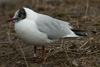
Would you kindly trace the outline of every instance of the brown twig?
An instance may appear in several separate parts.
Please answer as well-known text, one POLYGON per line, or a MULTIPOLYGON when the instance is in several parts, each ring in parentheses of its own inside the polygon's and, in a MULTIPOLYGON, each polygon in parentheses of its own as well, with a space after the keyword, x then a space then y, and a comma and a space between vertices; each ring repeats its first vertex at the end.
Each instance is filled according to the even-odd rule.
POLYGON ((7 33, 9 42, 12 49, 16 52, 21 56, 21 54, 19 52, 19 50, 18 52, 15 46, 11 40, 10 34, 11 28, 11 23, 10 21, 9 28, 9 32, 7 33))
POLYGON ((30 67, 29 66, 26 59, 25 55, 20 45, 19 46, 19 47, 21 51, 23 57, 25 61, 26 67, 30 67))
POLYGON ((6 34, 8 34, 8 38, 10 43, 10 45, 14 51, 16 51, 19 55, 23 56, 24 59, 27 67, 29 67, 25 57, 25 55, 21 48, 21 45, 20 48, 22 54, 19 53, 19 50, 18 52, 15 46, 11 40, 10 34, 11 28, 11 23, 10 21, 9 29, 9 33, 6 34))
MULTIPOLYGON (((89 5, 89 0, 87 0, 86 6, 85 15, 86 16, 87 16, 89 5)), ((86 21, 87 17, 86 19, 85 17, 85 23, 86 21)))
POLYGON ((16 47, 15 46, 11 40, 10 34, 11 28, 11 23, 10 21, 9 28, 9 32, 7 33, 9 42, 10 42, 10 45, 14 51, 16 51, 16 47))

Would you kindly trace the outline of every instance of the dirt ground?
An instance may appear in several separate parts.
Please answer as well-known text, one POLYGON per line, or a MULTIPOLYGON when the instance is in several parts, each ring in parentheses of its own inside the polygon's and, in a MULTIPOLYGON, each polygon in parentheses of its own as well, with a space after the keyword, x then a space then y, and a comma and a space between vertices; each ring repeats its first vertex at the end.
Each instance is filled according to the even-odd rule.
MULTIPOLYGON (((100 31, 100 0, 0 0, 0 67, 100 67, 100 31), (39 64, 37 63, 33 63, 33 61, 29 61, 25 59, 31 59, 33 56, 34 45, 27 44, 25 43, 20 39, 19 39, 14 30, 14 22, 10 23, 6 22, 9 18, 13 17, 14 14, 16 10, 20 9, 22 7, 26 7, 30 8, 39 13, 45 14, 55 18, 63 20, 69 22, 71 26, 73 26, 74 29, 84 30, 91 31, 96 31, 96 33, 94 34, 90 32, 89 31, 88 36, 76 38, 72 38, 62 39, 58 42, 47 46, 46 45, 45 58, 44 62, 39 64), (19 52, 17 52, 11 48, 11 41, 16 47, 16 50, 19 52)), ((39 45, 37 55, 39 57, 41 57, 41 48, 39 45)))

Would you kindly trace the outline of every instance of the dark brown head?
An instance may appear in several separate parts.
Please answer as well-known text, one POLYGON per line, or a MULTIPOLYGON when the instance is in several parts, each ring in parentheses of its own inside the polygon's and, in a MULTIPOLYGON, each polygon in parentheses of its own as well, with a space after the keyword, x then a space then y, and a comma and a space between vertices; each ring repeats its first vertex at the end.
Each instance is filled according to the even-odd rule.
POLYGON ((25 19, 26 17, 26 13, 24 8, 21 8, 18 13, 17 18, 21 19, 25 19))
POLYGON ((22 20, 26 18, 26 12, 24 8, 22 8, 17 11, 16 12, 13 18, 9 19, 7 22, 13 21, 14 20, 18 21, 22 20))

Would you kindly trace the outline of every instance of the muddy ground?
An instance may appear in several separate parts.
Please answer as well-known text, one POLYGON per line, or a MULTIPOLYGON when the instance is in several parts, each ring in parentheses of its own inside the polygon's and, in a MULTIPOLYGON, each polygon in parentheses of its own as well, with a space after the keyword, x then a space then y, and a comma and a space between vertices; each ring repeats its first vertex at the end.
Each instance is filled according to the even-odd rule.
MULTIPOLYGON (((100 0, 0 0, 0 67, 100 67, 100 31, 100 0), (25 7, 28 7, 34 10, 34 11, 48 15, 52 17, 66 21, 68 21, 73 28, 75 29, 91 31, 96 31, 96 33, 94 34, 90 32, 89 34, 88 32, 88 36, 76 38, 72 38, 62 39, 58 42, 47 46, 46 45, 45 58, 44 62, 39 64, 37 63, 33 63, 33 61, 24 60, 27 59, 28 57, 28 59, 33 57, 33 51, 34 46, 29 44, 24 43, 21 39, 19 39, 14 30, 14 22, 10 23, 6 22, 6 20, 14 16, 15 11, 24 6, 25 7), (19 52, 17 52, 11 48, 11 41, 16 47, 16 50, 19 52)), ((41 57, 41 47, 38 47, 37 57, 41 57)))

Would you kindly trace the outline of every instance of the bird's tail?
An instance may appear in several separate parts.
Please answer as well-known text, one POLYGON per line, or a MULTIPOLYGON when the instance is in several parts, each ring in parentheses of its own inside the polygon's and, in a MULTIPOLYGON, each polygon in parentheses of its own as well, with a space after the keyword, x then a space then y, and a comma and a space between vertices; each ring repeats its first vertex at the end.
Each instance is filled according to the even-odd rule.
POLYGON ((81 36, 87 36, 89 34, 87 33, 91 33, 95 34, 97 32, 93 31, 89 31, 81 30, 76 30, 72 29, 72 30, 76 35, 81 36))

